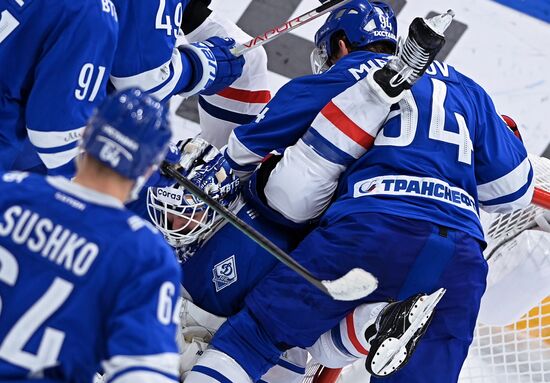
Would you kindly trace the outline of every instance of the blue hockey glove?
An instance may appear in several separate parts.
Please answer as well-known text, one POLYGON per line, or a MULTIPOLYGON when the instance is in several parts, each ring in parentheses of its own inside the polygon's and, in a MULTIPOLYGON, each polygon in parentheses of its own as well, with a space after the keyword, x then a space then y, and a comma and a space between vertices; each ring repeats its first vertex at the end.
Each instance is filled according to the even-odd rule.
POLYGON ((243 56, 235 56, 229 51, 235 44, 235 40, 228 38, 212 37, 205 41, 180 46, 179 50, 187 54, 193 68, 191 85, 180 96, 187 97, 197 94, 212 95, 226 88, 241 76, 245 60, 243 56))
POLYGON ((182 175, 188 178, 212 197, 219 200, 222 203, 234 200, 239 190, 240 183, 238 178, 234 175, 232 170, 222 153, 215 147, 200 137, 196 137, 179 141, 177 144, 170 148, 170 151, 165 160, 172 164, 178 164, 178 168, 182 175))

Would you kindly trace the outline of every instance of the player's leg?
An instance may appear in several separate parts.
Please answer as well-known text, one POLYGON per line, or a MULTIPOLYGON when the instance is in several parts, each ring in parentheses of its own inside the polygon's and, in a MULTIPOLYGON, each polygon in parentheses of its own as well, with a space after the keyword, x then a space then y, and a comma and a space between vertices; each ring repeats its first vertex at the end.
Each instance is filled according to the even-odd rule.
MULTIPOLYGON (((333 279, 346 273, 353 267, 360 267, 373 273, 380 280, 379 289, 362 301, 366 302, 381 302, 396 299, 407 280, 411 269, 419 256, 439 254, 441 259, 436 260, 420 284, 409 295, 424 291, 432 292, 437 289, 440 276, 454 252, 453 238, 440 236, 438 227, 429 223, 381 214, 351 214, 328 225, 325 221, 305 239, 293 253, 294 258, 322 279, 333 279), (394 246, 398 242, 408 246, 394 246)), ((349 302, 336 301, 309 285, 300 277, 284 266, 275 268, 249 295, 246 302, 247 308, 228 320, 213 341, 213 345, 219 350, 233 356, 253 378, 257 378, 279 353, 289 346, 309 347, 325 332, 335 326, 361 301, 349 302)))
MULTIPOLYGON (((472 339, 481 298, 485 290, 487 270, 487 265, 482 256, 479 243, 461 232, 448 233, 456 237, 456 252, 439 278, 439 283, 448 290, 438 306, 430 325, 407 365, 401 370, 383 379, 371 378, 371 383, 457 383, 461 367, 467 355, 468 349, 472 339)), ((430 260, 426 259, 426 267, 421 267, 425 270, 412 270, 412 276, 399 294, 408 294, 420 280, 418 276, 424 272, 429 272, 430 260)))
POLYGON ((445 293, 445 289, 440 289, 431 294, 416 294, 402 301, 383 303, 364 304, 358 307, 350 313, 335 327, 321 336, 313 346, 307 349, 316 361, 327 367, 334 368, 341 368, 353 363, 358 359, 366 359, 366 368, 373 376, 386 376, 393 373, 403 367, 408 361, 420 339, 427 329, 439 301, 445 293))

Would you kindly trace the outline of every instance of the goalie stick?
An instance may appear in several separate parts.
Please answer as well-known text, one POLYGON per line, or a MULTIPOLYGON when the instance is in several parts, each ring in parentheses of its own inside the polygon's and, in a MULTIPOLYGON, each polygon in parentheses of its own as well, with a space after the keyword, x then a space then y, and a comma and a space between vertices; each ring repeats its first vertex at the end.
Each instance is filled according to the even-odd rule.
POLYGON ((332 0, 304 14, 290 20, 289 20, 278 26, 270 29, 255 37, 251 40, 243 44, 240 44, 231 49, 231 53, 236 56, 242 55, 248 51, 263 45, 315 19, 340 7, 350 2, 352 0, 332 0))
POLYGON ((163 172, 174 179, 181 185, 209 206, 238 229, 280 261, 297 273, 313 285, 336 300, 347 301, 352 301, 365 297, 371 293, 377 288, 378 282, 376 278, 371 274, 364 270, 359 268, 354 268, 342 277, 335 280, 320 280, 314 277, 308 270, 298 263, 285 252, 263 235, 238 217, 232 212, 214 199, 180 173, 174 165, 164 162, 162 165, 163 172))

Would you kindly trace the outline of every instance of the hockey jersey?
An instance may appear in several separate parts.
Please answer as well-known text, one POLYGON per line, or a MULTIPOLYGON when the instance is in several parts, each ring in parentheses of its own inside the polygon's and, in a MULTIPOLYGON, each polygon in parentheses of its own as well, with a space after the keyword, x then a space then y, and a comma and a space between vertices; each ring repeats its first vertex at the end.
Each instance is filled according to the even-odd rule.
POLYGON ((95 371, 104 370, 106 382, 178 382, 178 356, 175 338, 179 320, 179 310, 176 306, 179 288, 180 270, 171 250, 157 231, 148 223, 126 210, 118 200, 75 184, 62 177, 44 177, 14 172, 0 175, 0 311, 0 381, 23 382, 91 382, 95 371))
MULTIPOLYGON (((279 261, 260 246, 232 225, 228 223, 221 223, 224 225, 210 237, 191 258, 182 264, 184 275, 183 287, 191 295, 193 302, 203 309, 218 316, 227 317, 236 313, 241 309, 246 295, 279 261)), ((237 216, 263 234, 283 250, 288 252, 301 240, 289 230, 266 220, 246 203, 238 212, 237 216)))
MULTIPOLYGON (((349 169, 341 184, 338 202, 328 210, 326 218, 330 220, 358 211, 388 213, 432 222, 464 231, 482 241, 483 234, 479 218, 479 206, 490 212, 503 212, 523 207, 530 202, 533 191, 533 171, 522 143, 510 131, 497 113, 490 98, 480 86, 447 64, 435 62, 400 103, 393 106, 383 127, 376 137, 373 147, 349 169)), ((383 66, 387 56, 359 50, 343 57, 330 70, 319 76, 307 76, 293 80, 280 90, 253 123, 236 128, 230 138, 226 155, 232 167, 242 176, 248 176, 268 153, 274 150, 282 151, 302 138, 319 112, 332 98, 363 78, 374 68, 383 66)))
POLYGON ((117 41, 118 27, 116 10, 110 0, 0 0, 0 170, 26 170, 38 166, 52 174, 72 175, 74 171, 73 159, 77 153, 77 144, 87 120, 94 108, 106 95, 106 86, 113 59, 117 41))
POLYGON ((480 86, 445 63, 434 62, 426 73, 391 111, 383 127, 376 137, 373 147, 350 167, 341 179, 338 199, 324 215, 327 222, 357 212, 379 212, 427 221, 460 230, 482 241, 484 237, 479 217, 479 206, 490 212, 506 212, 526 206, 532 199, 534 185, 533 170, 523 145, 506 125, 496 110, 491 99, 480 86))
MULTIPOLYGON (((206 96, 200 94, 198 105, 201 129, 201 136, 210 143, 219 148, 227 144, 230 133, 237 126, 249 123, 255 120, 256 116, 265 106, 271 97, 268 85, 267 55, 262 46, 244 53, 245 63, 242 74, 231 86, 214 95, 206 96)), ((238 43, 244 43, 252 39, 235 24, 216 12, 212 12, 204 22, 195 30, 185 36, 188 41, 192 42, 203 41, 212 36, 231 37, 238 43)))
POLYGON ((176 48, 176 39, 181 32, 180 28, 184 10, 189 0, 164 0, 156 1, 113 0, 119 16, 120 32, 120 37, 110 76, 111 83, 117 89, 123 89, 136 86, 146 91, 159 100, 165 101, 174 94, 181 93, 189 84, 193 70, 188 57, 176 48))
POLYGON ((323 74, 305 76, 294 79, 284 85, 262 111, 258 114, 253 122, 236 127, 230 136, 225 156, 232 167, 241 178, 250 175, 265 156, 274 150, 282 151, 287 147, 296 143, 305 133, 321 109, 335 96, 366 76, 371 69, 380 67, 385 64, 387 55, 364 51, 356 51, 342 58, 329 70, 323 74))

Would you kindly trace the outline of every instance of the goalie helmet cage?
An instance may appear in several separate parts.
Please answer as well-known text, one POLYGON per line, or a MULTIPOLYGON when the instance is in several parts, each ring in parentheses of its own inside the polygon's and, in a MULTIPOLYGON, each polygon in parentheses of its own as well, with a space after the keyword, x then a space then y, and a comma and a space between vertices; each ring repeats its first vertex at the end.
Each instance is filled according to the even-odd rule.
MULTIPOLYGON (((503 326, 492 326, 477 322, 473 341, 459 379, 459 383, 507 383, 550 382, 550 296, 526 313, 518 322, 503 326)), ((535 227, 537 219, 550 209, 550 160, 530 155, 530 159, 535 171, 536 195, 534 199, 538 205, 532 204, 525 209, 508 214, 486 214, 482 218, 488 244, 485 256, 491 264, 491 257, 497 249, 517 237, 521 232, 535 227)), ((339 378, 340 369, 328 369, 310 360, 303 383, 354 383, 339 378)), ((504 258, 499 262, 507 262, 504 258)))

